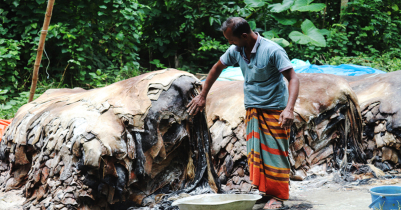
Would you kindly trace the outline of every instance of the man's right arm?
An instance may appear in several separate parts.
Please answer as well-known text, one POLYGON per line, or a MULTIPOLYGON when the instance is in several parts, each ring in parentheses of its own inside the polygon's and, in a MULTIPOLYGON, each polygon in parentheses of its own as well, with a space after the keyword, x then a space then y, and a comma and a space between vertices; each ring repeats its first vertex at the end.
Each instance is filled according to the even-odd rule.
POLYGON ((202 92, 199 95, 192 99, 192 101, 187 105, 188 111, 190 115, 196 115, 198 112, 203 110, 206 104, 206 97, 212 86, 219 76, 221 74, 222 70, 226 68, 226 66, 219 60, 210 70, 205 82, 203 86, 202 92))

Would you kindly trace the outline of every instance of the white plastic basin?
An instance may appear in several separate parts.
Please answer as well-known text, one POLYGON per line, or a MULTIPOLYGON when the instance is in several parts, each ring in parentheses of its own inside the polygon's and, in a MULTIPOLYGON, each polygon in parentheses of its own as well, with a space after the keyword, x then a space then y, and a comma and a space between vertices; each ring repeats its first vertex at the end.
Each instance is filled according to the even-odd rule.
POLYGON ((202 194, 204 195, 199 195, 183 198, 175 201, 171 204, 174 206, 178 206, 180 210, 235 210, 252 210, 253 207, 256 201, 263 197, 259 195, 249 194, 202 194))

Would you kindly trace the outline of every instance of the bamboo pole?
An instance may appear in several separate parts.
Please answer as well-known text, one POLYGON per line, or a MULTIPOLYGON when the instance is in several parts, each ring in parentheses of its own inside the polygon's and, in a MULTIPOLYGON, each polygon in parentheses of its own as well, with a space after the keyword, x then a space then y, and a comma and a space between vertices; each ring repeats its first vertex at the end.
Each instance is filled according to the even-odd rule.
POLYGON ((39 69, 42 57, 45 42, 49 26, 53 8, 54 2, 56 0, 49 0, 48 3, 47 7, 44 21, 41 33, 38 47, 37 52, 37 56, 35 61, 31 88, 28 102, 31 102, 33 99, 37 84, 38 76, 39 69))

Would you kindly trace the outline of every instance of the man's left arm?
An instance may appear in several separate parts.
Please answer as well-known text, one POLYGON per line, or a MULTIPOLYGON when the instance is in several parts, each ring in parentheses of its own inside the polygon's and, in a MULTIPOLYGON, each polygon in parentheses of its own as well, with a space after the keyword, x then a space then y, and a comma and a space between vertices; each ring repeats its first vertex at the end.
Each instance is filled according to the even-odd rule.
POLYGON ((299 89, 299 80, 293 68, 289 69, 281 72, 286 79, 287 79, 288 83, 289 96, 287 105, 283 112, 281 114, 279 119, 279 123, 282 125, 280 126, 287 129, 290 128, 294 120, 294 114, 293 114, 296 101, 298 97, 299 89))

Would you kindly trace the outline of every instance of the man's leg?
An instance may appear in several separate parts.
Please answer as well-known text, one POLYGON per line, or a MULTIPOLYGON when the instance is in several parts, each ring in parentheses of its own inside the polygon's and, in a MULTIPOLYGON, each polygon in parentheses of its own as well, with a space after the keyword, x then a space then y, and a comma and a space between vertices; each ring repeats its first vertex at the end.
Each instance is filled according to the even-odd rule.
POLYGON ((284 205, 282 201, 279 201, 273 198, 271 199, 265 204, 264 209, 278 209, 284 207, 284 205))
POLYGON ((273 199, 267 203, 267 208, 279 207, 283 206, 281 201, 289 199, 289 182, 290 164, 288 160, 289 136, 290 131, 282 128, 278 123, 278 121, 281 111, 277 110, 266 110, 251 108, 247 110, 246 124, 247 122, 247 142, 248 162, 250 174, 250 179, 253 185, 257 185, 260 192, 273 196, 273 199))

